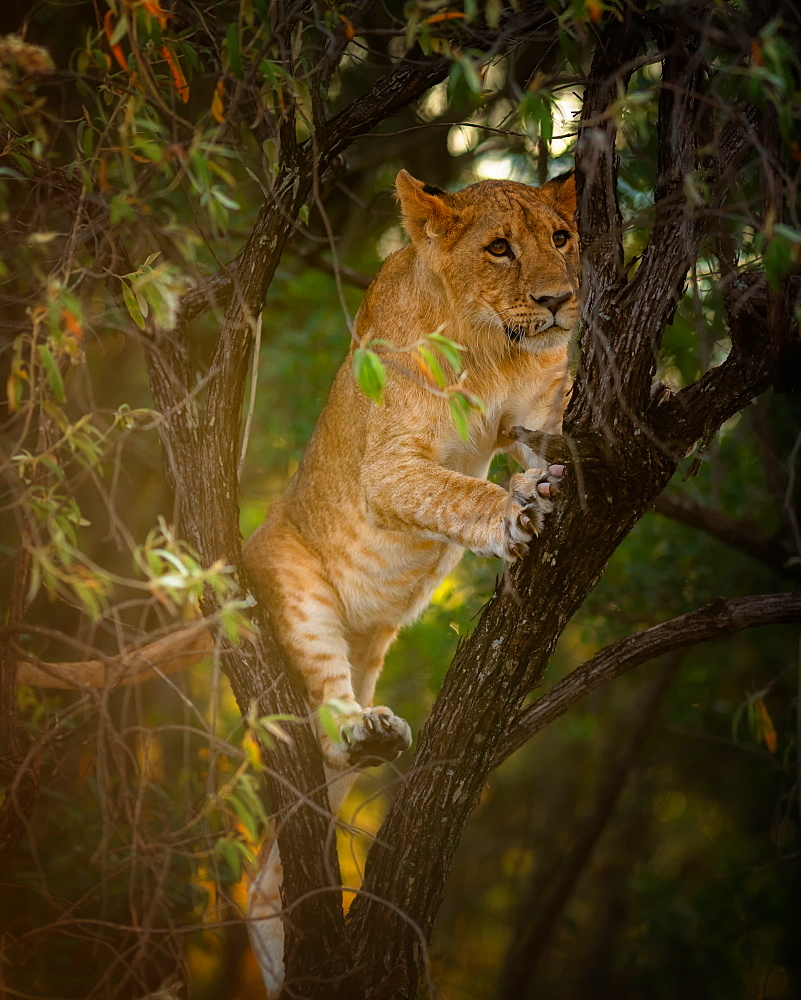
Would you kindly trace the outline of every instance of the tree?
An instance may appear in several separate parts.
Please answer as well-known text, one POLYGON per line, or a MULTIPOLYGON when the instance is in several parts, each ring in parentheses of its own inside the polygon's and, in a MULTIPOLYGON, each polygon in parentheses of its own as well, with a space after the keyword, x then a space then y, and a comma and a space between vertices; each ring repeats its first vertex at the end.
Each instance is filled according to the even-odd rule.
MULTIPOLYGON (((248 727, 243 753, 262 751, 217 801, 229 802, 211 831, 233 873, 245 848, 223 828, 233 814, 258 834, 257 776, 264 779, 284 858, 287 984, 302 996, 413 997, 417 990, 450 864, 491 769, 535 730, 544 707, 523 708, 565 628, 600 579, 612 555, 661 495, 688 453, 697 467, 721 427, 764 392, 798 390, 798 231, 795 207, 798 20, 792 8, 721 7, 703 2, 652 6, 544 3, 394 6, 232 3, 205 10, 187 3, 86 6, 68 27, 59 7, 31 16, 26 40, 7 34, 2 43, 7 244, 8 411, 5 423, 6 505, 18 530, 3 651, 4 799, 0 851, 8 863, 38 803, 37 761, 64 730, 58 720, 29 746, 19 724, 13 672, 20 656, 42 661, 36 642, 52 638, 43 594, 56 598, 60 627, 77 651, 108 658, 92 631, 103 623, 117 643, 138 616, 134 645, 196 598, 203 614, 222 625, 215 650, 248 727), (265 336, 260 315, 284 251, 333 270, 340 285, 352 275, 320 251, 347 217, 340 191, 376 169, 356 142, 392 120, 380 149, 414 159, 393 119, 414 123, 412 105, 447 79, 444 121, 470 114, 489 137, 494 123, 520 125, 502 141, 537 154, 537 171, 545 178, 561 95, 584 88, 575 146, 583 272, 583 308, 575 387, 562 438, 532 442, 572 470, 559 510, 529 558, 506 573, 471 634, 460 643, 405 777, 367 859, 363 884, 345 919, 321 765, 311 728, 285 720, 306 718, 304 701, 285 672, 265 609, 257 609, 258 631, 245 621, 238 567, 240 435, 253 345, 265 336), (138 548, 112 502, 117 486, 100 487, 126 558, 137 557, 139 581, 101 563, 86 538, 81 487, 110 465, 120 473, 122 448, 150 427, 159 432, 172 513, 138 548), (81 359, 88 340, 116 327, 138 338, 154 405, 92 406, 81 359), (667 356, 664 337, 699 345, 698 372, 674 363, 679 385, 653 384, 667 356), (66 37, 38 47, 48 16, 66 37), (148 598, 125 611, 137 586, 148 598), (283 740, 274 718, 283 718, 293 742, 283 740)), ((800 618, 798 595, 774 594, 723 602, 633 636, 603 653, 547 697, 567 706, 600 677, 712 634, 800 618)), ((784 577, 797 580, 797 527, 790 502, 783 513, 788 537, 763 538, 676 498, 659 500, 662 511, 748 541, 784 577)), ((130 960, 120 991, 152 988, 153 969, 130 960)), ((151 946, 153 912, 139 926, 133 957, 151 946)), ((766 732, 764 699, 754 699, 751 713, 766 732)), ((97 703, 106 712, 110 687, 97 703)))

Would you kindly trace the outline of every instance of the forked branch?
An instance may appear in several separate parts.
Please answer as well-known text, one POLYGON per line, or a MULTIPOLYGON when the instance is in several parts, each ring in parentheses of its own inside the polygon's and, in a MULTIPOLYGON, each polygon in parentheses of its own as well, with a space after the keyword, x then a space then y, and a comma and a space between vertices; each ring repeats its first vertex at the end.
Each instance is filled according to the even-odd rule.
POLYGON ((574 703, 625 672, 654 658, 682 648, 758 626, 801 621, 801 593, 757 595, 729 600, 718 599, 694 611, 633 634, 606 647, 555 685, 521 714, 497 749, 493 764, 498 766, 538 732, 568 710, 574 703))

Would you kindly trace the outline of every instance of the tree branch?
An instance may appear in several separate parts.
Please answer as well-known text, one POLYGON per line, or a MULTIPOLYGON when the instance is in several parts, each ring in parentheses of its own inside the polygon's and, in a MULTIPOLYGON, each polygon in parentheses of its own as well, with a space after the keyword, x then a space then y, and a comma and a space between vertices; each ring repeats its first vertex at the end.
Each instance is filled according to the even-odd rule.
POLYGON ((741 551, 764 564, 774 571, 801 583, 801 563, 792 561, 794 555, 777 539, 763 535, 753 523, 734 519, 717 510, 706 507, 686 497, 671 493, 663 493, 656 501, 654 507, 655 512, 685 525, 703 530, 713 537, 741 551))
POLYGON ((694 611, 633 634, 606 647, 555 685, 522 713, 499 746, 492 765, 497 767, 538 732, 568 710, 576 702, 616 677, 649 660, 675 650, 758 626, 801 621, 801 593, 760 595, 728 600, 718 599, 694 611))
POLYGON ((709 16, 709 5, 703 4, 705 11, 699 24, 682 23, 672 30, 657 31, 658 39, 667 50, 663 59, 658 114, 657 145, 658 149, 657 178, 654 190, 655 217, 650 241, 636 274, 616 297, 617 315, 626 314, 630 320, 610 332, 611 365, 621 372, 621 358, 627 358, 625 383, 616 385, 617 410, 621 403, 629 413, 641 412, 647 404, 656 367, 658 349, 663 331, 682 295, 682 286, 688 270, 697 253, 698 243, 705 228, 706 214, 687 197, 687 183, 692 180, 697 166, 696 122, 705 54, 703 38, 709 16))
MULTIPOLYGON (((686 387, 666 401, 652 400, 649 422, 656 436, 669 448, 683 456, 698 439, 714 432, 727 419, 750 403, 753 398, 766 390, 777 376, 773 352, 768 348, 766 324, 767 302, 764 279, 760 274, 742 274, 732 285, 726 302, 732 346, 728 357, 721 365, 707 371, 698 381, 686 387)), ((791 299, 797 302, 801 293, 801 278, 794 277, 789 279, 791 299)), ((785 329, 785 343, 790 344, 797 335, 795 324, 791 322, 785 329)))
POLYGON ((582 269, 585 277, 592 275, 591 283, 601 296, 622 277, 622 221, 617 194, 618 157, 615 152, 617 124, 609 109, 618 98, 620 88, 625 90, 634 67, 634 59, 643 44, 642 23, 629 5, 622 21, 612 16, 598 38, 586 87, 576 149, 576 176, 578 196, 578 215, 582 246, 582 269))
POLYGON ((618 160, 615 150, 617 126, 611 109, 621 90, 625 90, 634 67, 634 59, 644 43, 640 21, 631 7, 627 7, 622 22, 611 16, 597 43, 586 87, 576 150, 577 211, 581 248, 583 302, 580 345, 580 364, 577 380, 580 390, 574 393, 568 412, 568 428, 572 419, 587 432, 591 430, 609 436, 608 409, 617 392, 615 362, 609 348, 615 317, 612 306, 614 290, 625 281, 622 241, 622 221, 617 194, 618 160))

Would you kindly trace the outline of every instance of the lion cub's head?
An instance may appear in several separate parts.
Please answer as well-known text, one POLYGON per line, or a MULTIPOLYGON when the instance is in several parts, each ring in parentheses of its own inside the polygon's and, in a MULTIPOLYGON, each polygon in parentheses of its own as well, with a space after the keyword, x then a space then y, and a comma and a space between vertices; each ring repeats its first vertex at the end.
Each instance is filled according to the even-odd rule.
POLYGON ((443 281, 452 305, 482 340, 497 338, 534 352, 564 345, 578 320, 577 288, 578 238, 574 221, 576 198, 573 174, 561 176, 538 188, 511 181, 485 180, 451 194, 428 185, 401 169, 395 184, 401 204, 404 224, 418 254, 443 281))

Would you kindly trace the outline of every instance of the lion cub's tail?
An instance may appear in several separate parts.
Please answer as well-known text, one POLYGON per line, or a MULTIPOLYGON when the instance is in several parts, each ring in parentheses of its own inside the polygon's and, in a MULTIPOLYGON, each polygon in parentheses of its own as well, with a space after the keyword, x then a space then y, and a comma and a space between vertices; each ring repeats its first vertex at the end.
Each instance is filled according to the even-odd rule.
POLYGON ((124 652, 108 658, 69 662, 45 662, 19 659, 17 670, 17 683, 48 688, 73 689, 85 687, 100 688, 110 685, 132 685, 162 674, 170 674, 194 665, 213 651, 214 641, 208 621, 201 618, 187 624, 179 629, 136 650, 124 652))

